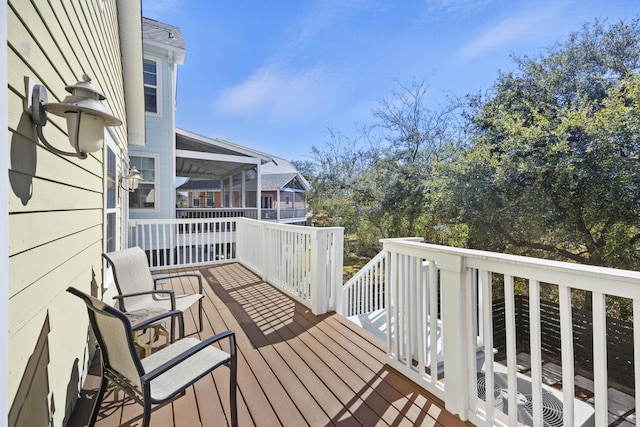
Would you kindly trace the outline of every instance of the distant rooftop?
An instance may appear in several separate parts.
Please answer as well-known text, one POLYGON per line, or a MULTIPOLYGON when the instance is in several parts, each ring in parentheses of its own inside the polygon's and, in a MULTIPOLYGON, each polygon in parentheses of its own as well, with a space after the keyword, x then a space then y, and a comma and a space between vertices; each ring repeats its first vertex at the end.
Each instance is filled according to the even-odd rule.
POLYGON ((146 43, 150 42, 174 48, 176 50, 186 51, 186 46, 180 28, 148 18, 142 17, 142 23, 143 41, 146 43))

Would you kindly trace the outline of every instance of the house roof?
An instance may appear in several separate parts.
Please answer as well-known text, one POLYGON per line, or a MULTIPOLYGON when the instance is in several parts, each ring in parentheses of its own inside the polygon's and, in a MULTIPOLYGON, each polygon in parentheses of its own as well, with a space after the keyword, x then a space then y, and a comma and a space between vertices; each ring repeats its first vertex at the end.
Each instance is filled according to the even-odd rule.
POLYGON ((309 189, 304 180, 299 173, 295 172, 296 173, 285 173, 277 174, 263 173, 261 177, 261 190, 270 190, 279 189, 285 186, 294 179, 298 177, 299 181, 302 185, 307 191, 309 189))
POLYGON ((192 190, 200 190, 202 191, 220 189, 221 187, 221 181, 216 179, 210 180, 192 179, 187 181, 181 185, 177 187, 177 190, 187 191, 192 190))
POLYGON ((290 162, 284 159, 276 157, 272 157, 272 161, 266 164, 261 167, 262 183, 261 187, 263 190, 280 188, 284 186, 296 177, 305 190, 311 190, 311 185, 298 171, 290 162))
POLYGON ((186 46, 180 28, 148 18, 142 17, 142 24, 143 41, 146 45, 171 51, 176 54, 176 62, 182 63, 186 55, 186 46))
POLYGON ((223 178, 242 171, 254 168, 259 164, 264 164, 271 161, 271 157, 267 154, 217 138, 210 138, 181 129, 176 129, 176 172, 177 176, 193 178, 223 178))

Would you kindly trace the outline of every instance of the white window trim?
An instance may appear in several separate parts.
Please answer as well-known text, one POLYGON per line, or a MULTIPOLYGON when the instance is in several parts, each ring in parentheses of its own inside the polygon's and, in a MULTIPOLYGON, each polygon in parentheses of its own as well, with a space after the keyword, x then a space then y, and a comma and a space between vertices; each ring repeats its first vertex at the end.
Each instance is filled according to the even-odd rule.
MULTIPOLYGON (((122 173, 121 162, 119 161, 121 153, 120 147, 116 138, 111 132, 105 130, 104 159, 103 192, 104 207, 103 212, 103 252, 107 252, 107 234, 108 214, 115 213, 116 217, 114 242, 115 241, 117 245, 120 240, 122 232, 118 233, 118 211, 121 207, 122 203, 120 187, 120 177, 122 173), (109 149, 115 154, 115 176, 116 194, 115 207, 111 208, 107 208, 107 178, 108 176, 107 172, 108 164, 107 159, 109 149)), ((114 288, 114 282, 113 275, 107 263, 103 259, 103 292, 101 296, 108 295, 110 289, 114 288)), ((126 221, 122 216, 122 211, 120 211, 121 216, 119 221, 126 221)), ((116 250, 120 248, 116 247, 116 250)))
MULTIPOLYGON (((158 171, 159 171, 160 155, 156 153, 146 153, 130 152, 128 157, 140 157, 153 158, 155 171, 154 176, 155 179, 154 184, 154 197, 155 199, 154 204, 154 208, 136 208, 129 206, 129 211, 136 213, 155 213, 160 212, 160 179, 158 171)), ((136 166, 135 163, 130 160, 131 163, 136 166)), ((141 180, 140 183, 144 183, 141 180)))
MULTIPOLYGON (((162 83, 162 59, 154 57, 145 55, 144 60, 152 61, 156 63, 156 77, 157 85, 155 86, 156 90, 157 113, 147 111, 145 110, 145 114, 149 116, 156 117, 162 117, 163 108, 162 83)), ((147 87, 146 83, 144 86, 147 87)))

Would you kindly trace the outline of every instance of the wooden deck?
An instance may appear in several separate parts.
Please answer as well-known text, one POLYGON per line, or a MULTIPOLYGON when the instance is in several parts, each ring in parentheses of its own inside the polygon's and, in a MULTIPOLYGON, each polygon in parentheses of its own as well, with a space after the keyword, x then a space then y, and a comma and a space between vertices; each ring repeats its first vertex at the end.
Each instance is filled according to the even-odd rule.
MULTIPOLYGON (((459 426, 468 425, 443 409, 443 403, 385 364, 385 351, 381 340, 334 313, 315 317, 310 310, 287 297, 239 264, 235 263, 199 268, 204 278, 204 329, 200 336, 206 337, 228 329, 235 331, 238 345, 238 416, 240 426, 267 426, 390 425, 459 426)), ((169 403, 154 407, 151 423, 154 427, 171 426, 218 426, 228 424, 228 369, 220 368, 188 389, 187 393, 169 403)), ((110 388, 102 404, 97 426, 140 426, 141 407, 123 393, 110 388)), ((99 383, 98 377, 90 374, 68 426, 86 426, 92 401, 99 383)), ((176 279, 167 284, 179 292, 194 292, 195 281, 176 279)), ((185 333, 196 333, 196 324, 192 315, 185 318, 185 333)))

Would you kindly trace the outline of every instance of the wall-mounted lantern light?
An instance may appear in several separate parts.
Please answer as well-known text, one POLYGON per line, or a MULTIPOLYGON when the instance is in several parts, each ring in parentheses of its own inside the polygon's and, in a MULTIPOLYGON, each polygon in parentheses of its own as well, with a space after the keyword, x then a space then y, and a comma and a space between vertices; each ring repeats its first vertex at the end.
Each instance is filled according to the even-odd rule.
POLYGON ((103 147, 104 126, 118 126, 122 124, 121 120, 107 112, 101 101, 106 99, 104 95, 97 91, 91 82, 91 77, 85 74, 82 81, 65 88, 71 95, 66 97, 62 103, 47 103, 48 97, 46 88, 40 84, 33 87, 31 113, 39 138, 48 150, 58 154, 68 156, 75 156, 81 159, 87 159, 87 153, 99 151, 103 147), (45 139, 42 128, 47 124, 47 112, 66 118, 69 140, 75 152, 65 152, 54 147, 45 139))
POLYGON ((129 173, 121 178, 121 187, 125 190, 129 192, 134 192, 138 187, 139 182, 142 178, 137 169, 136 166, 131 166, 129 173), (127 183, 127 187, 124 186, 124 181, 128 182, 127 183))

